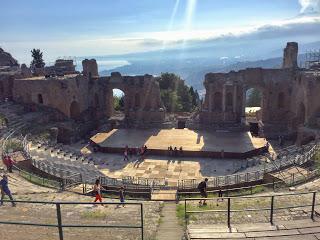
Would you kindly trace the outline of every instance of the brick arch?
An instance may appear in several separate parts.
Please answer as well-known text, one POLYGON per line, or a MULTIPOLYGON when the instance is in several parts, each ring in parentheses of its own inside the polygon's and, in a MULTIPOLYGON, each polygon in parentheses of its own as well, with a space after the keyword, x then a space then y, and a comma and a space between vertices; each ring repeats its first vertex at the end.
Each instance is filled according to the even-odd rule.
POLYGON ((297 121, 298 125, 304 124, 306 120, 306 111, 305 104, 302 102, 300 102, 297 110, 297 121))
POLYGON ((79 119, 80 115, 80 107, 78 102, 77 101, 73 101, 70 105, 70 118, 74 119, 76 119, 74 120, 79 119))
POLYGON ((212 103, 213 109, 211 110, 217 111, 221 111, 222 109, 222 97, 223 97, 221 92, 215 92, 213 95, 213 105, 212 103))

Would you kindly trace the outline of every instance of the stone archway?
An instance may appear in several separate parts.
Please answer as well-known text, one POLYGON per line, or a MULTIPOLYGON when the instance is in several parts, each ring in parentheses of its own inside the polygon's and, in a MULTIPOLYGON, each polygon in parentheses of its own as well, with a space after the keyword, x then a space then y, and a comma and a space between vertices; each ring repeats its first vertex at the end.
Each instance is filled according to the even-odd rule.
POLYGON ((305 120, 306 111, 305 106, 303 102, 300 102, 299 107, 298 105, 297 118, 297 124, 299 125, 303 124, 302 125, 304 124, 306 119, 305 120))
POLYGON ((70 105, 70 118, 74 119, 76 119, 74 120, 79 119, 80 115, 80 107, 78 102, 77 101, 73 101, 70 105))
POLYGON ((38 104, 43 104, 44 103, 43 100, 42 94, 38 94, 37 97, 38 104))

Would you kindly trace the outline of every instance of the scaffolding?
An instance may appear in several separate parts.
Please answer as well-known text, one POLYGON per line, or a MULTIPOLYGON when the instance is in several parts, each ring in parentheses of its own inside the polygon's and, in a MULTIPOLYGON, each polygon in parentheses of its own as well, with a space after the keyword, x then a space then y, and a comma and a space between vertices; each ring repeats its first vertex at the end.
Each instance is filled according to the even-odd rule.
POLYGON ((320 49, 318 50, 310 50, 305 53, 305 68, 308 69, 320 70, 320 49))

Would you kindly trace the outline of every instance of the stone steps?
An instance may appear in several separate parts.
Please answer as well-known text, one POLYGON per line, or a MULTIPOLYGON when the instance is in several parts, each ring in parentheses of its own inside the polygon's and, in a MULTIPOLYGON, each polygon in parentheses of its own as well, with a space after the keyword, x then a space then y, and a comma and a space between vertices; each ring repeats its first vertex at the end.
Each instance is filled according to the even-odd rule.
POLYGON ((232 225, 231 230, 227 226, 215 225, 189 225, 187 229, 187 235, 190 240, 197 239, 265 239, 271 239, 275 240, 277 239, 281 240, 290 239, 319 239, 316 237, 320 236, 320 221, 302 220, 296 220, 298 221, 286 222, 278 222, 274 225, 270 225, 269 223, 260 223, 252 224, 232 225))

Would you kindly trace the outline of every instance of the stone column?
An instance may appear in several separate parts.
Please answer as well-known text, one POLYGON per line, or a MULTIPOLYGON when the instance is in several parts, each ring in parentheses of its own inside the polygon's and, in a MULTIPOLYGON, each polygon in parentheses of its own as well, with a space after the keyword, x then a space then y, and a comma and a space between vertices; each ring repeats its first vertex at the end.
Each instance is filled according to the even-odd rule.
POLYGON ((236 83, 233 87, 233 113, 236 113, 237 105, 237 87, 236 83))
POLYGON ((222 111, 225 112, 226 110, 226 86, 224 83, 223 87, 222 98, 222 111))
POLYGON ((223 87, 222 98, 222 105, 223 121, 227 120, 226 119, 226 86, 224 83, 223 87))
POLYGON ((241 118, 241 122, 244 123, 245 123, 245 115, 246 99, 246 90, 245 86, 241 86, 243 87, 242 92, 243 92, 242 95, 242 104, 241 108, 242 106, 241 118))

